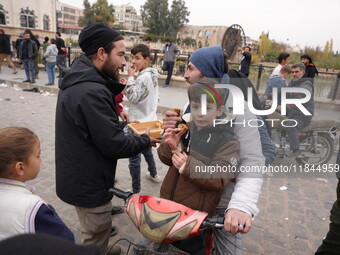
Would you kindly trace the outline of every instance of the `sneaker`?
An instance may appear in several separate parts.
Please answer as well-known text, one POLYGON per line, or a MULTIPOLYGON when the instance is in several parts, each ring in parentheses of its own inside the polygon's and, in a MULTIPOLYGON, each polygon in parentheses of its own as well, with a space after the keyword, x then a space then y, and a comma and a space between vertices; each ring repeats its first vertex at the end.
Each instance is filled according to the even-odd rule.
POLYGON ((32 82, 28 79, 27 79, 22 82, 32 82))
POLYGON ((44 85, 49 86, 53 86, 55 84, 53 83, 47 83, 44 85))
POLYGON ((33 80, 28 83, 34 84, 35 82, 35 80, 33 80))
POLYGON ((150 172, 146 172, 145 176, 146 176, 147 179, 151 181, 156 183, 160 183, 161 181, 161 180, 158 175, 154 176, 155 177, 151 176, 150 172))
POLYGON ((164 84, 163 87, 164 88, 168 87, 170 85, 168 84, 164 84))

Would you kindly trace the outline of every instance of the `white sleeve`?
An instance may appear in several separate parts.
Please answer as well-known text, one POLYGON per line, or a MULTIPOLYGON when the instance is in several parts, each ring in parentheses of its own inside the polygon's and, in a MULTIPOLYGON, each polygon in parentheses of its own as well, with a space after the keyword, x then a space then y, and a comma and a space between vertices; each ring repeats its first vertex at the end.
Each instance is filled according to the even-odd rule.
POLYGON ((126 95, 128 99, 131 103, 136 104, 148 96, 149 93, 148 88, 147 88, 145 79, 141 76, 137 77, 136 81, 131 75, 130 77, 128 77, 126 93, 126 95))
MULTIPOLYGON (((240 168, 253 167, 257 167, 261 170, 265 162, 265 158, 262 154, 260 139, 258 128, 248 126, 248 120, 252 119, 256 119, 256 116, 250 112, 245 101, 245 114, 236 116, 236 123, 241 123, 235 125, 234 129, 236 138, 240 143, 240 168)), ((259 211, 257 207, 258 198, 260 194, 263 181, 261 172, 245 172, 243 173, 239 173, 236 180, 236 184, 232 193, 230 201, 227 208, 229 209, 234 208, 245 212, 254 217, 259 211)), ((223 195, 227 195, 225 192, 223 195)))

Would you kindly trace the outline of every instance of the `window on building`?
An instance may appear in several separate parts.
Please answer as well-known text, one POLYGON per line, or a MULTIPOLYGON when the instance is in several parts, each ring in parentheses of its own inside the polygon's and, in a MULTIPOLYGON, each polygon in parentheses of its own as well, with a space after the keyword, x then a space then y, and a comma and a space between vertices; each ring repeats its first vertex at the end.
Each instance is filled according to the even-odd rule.
POLYGON ((28 7, 25 9, 21 8, 20 17, 20 23, 21 27, 24 27, 35 28, 35 21, 36 15, 35 17, 34 12, 33 10, 29 10, 28 7))
POLYGON ((0 4, 0 24, 6 25, 6 13, 3 7, 4 6, 0 4))
POLYGON ((49 17, 48 15, 44 15, 43 18, 43 29, 45 30, 49 30, 50 26, 50 22, 49 17))

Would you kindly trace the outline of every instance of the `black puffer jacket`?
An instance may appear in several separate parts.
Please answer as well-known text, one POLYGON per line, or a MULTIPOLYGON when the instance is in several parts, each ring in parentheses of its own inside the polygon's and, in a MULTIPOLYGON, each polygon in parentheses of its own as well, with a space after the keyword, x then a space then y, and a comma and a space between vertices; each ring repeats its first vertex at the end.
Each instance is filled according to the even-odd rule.
POLYGON ((10 40, 8 36, 9 35, 3 34, 1 34, 0 37, 0 54, 9 54, 11 53, 10 44, 10 40))
MULTIPOLYGON (((114 183, 117 159, 134 156, 149 147, 150 139, 146 134, 140 137, 124 134, 123 125, 119 121, 114 96, 120 93, 125 86, 114 81, 102 74, 92 63, 88 57, 82 56, 74 62, 71 68, 66 70, 59 82, 60 91, 58 97, 56 113, 56 184, 57 194, 63 201, 76 206, 85 207, 95 207, 110 201, 112 197, 107 191, 114 183)), ((129 169, 121 169, 125 172, 129 169)))

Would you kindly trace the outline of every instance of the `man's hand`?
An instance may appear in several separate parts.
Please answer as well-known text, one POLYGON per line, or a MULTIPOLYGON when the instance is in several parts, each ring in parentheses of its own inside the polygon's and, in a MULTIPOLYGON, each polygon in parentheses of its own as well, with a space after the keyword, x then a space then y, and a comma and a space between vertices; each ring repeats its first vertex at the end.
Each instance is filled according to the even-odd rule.
POLYGON ((180 138, 180 133, 179 135, 180 128, 173 129, 171 128, 167 128, 165 132, 162 137, 164 143, 169 145, 169 146, 171 150, 175 150, 179 142, 180 138))
POLYGON ((234 235, 239 232, 243 234, 245 234, 249 232, 251 228, 252 222, 250 215, 246 213, 236 209, 229 209, 225 215, 224 228, 227 232, 229 232, 234 235))
POLYGON ((188 156, 185 152, 177 152, 172 155, 172 162, 174 166, 178 169, 180 169, 184 163, 185 164, 187 162, 188 156))
POLYGON ((175 128, 176 123, 179 121, 181 121, 181 117, 177 116, 177 113, 172 111, 167 111, 164 118, 163 119, 163 127, 166 131, 167 128, 175 128))
POLYGON ((120 116, 122 120, 123 121, 130 122, 129 115, 124 111, 123 110, 120 114, 120 116))
POLYGON ((156 147, 157 145, 157 143, 161 143, 161 141, 150 136, 150 128, 147 128, 145 134, 147 134, 149 136, 150 140, 150 147, 156 147))

